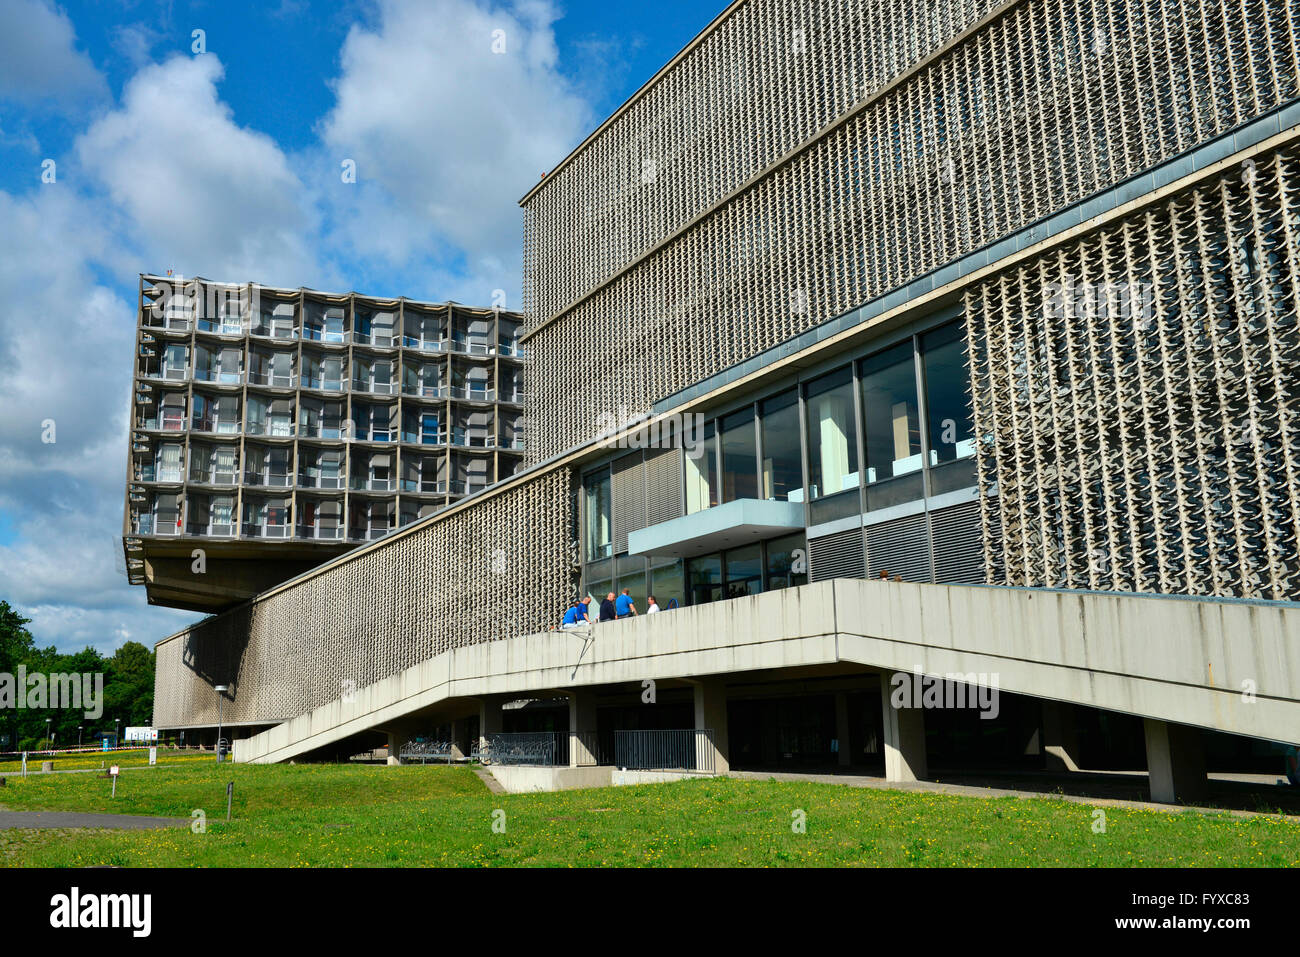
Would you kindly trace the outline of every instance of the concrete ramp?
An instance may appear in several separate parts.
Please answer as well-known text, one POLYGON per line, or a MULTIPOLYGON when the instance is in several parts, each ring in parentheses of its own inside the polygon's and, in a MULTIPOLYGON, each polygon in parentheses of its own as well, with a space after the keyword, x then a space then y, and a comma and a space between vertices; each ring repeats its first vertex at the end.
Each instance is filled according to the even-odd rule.
POLYGON ((595 626, 591 634, 549 631, 450 651, 234 745, 236 761, 282 762, 368 730, 388 728, 410 715, 441 703, 505 695, 533 695, 655 679, 695 679, 838 665, 938 675, 987 675, 1001 690, 1276 741, 1300 744, 1300 606, 1289 603, 1184 599, 1177 597, 837 579, 760 595, 595 626))

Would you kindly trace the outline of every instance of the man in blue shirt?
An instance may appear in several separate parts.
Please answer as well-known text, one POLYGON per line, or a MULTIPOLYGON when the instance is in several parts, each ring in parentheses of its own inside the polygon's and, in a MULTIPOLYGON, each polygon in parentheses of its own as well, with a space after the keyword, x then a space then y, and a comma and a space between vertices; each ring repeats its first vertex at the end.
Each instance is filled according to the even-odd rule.
POLYGON ((625 618, 637 614, 635 606, 629 594, 629 589, 624 588, 618 598, 616 604, 616 612, 619 619, 625 618))
POLYGON ((586 606, 578 599, 575 599, 566 612, 562 622, 562 629, 572 629, 580 627, 588 623, 588 619, 586 606))

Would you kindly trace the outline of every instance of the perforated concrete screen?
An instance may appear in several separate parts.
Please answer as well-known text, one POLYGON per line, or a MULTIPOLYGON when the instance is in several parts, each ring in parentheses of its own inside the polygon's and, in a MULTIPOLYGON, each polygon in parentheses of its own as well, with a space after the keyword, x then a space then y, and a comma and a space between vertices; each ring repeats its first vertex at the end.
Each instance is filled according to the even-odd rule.
POLYGON ((1300 599, 1300 327, 1300 162, 1295 148, 1265 156, 973 289, 967 299, 980 479, 984 489, 985 523, 1001 523, 1002 534, 985 534, 990 582, 1279 599, 1300 599))
MULTIPOLYGON (((525 201, 525 275, 530 287, 530 395, 536 398, 528 460, 538 462, 597 433, 600 413, 645 412, 654 402, 1232 127, 1297 94, 1297 20, 1290 4, 1256 2, 1025 0, 1005 5, 992 21, 864 101, 839 125, 825 125, 848 110, 867 55, 950 5, 887 4, 898 13, 873 21, 865 3, 749 3, 677 69, 660 81, 665 91, 630 110, 525 201), (668 164, 614 203, 605 191, 624 188, 631 164, 644 155, 668 164), (805 60, 787 54, 800 11, 813 8, 822 19, 804 35, 805 60), (772 163, 784 150, 820 128, 823 132, 803 151, 772 163), (755 65, 760 49, 778 60, 760 71, 755 65), (710 109, 699 112, 697 101, 711 82, 710 109), (583 226, 588 205, 604 217, 583 226), (729 196, 694 223, 710 200, 729 196), (686 80, 691 97, 670 92, 686 80), (695 127, 675 118, 693 111, 695 127), (635 264, 634 256, 663 242, 635 264)), ((943 34, 978 12, 965 4, 943 34)))
POLYGON ((358 689, 452 648, 546 629, 557 620, 573 590, 568 469, 557 469, 498 494, 493 494, 376 547, 332 565, 222 615, 211 617, 158 646, 154 725, 167 728, 217 723, 216 683, 232 685, 222 716, 230 723, 279 721, 340 697, 349 685, 358 689))

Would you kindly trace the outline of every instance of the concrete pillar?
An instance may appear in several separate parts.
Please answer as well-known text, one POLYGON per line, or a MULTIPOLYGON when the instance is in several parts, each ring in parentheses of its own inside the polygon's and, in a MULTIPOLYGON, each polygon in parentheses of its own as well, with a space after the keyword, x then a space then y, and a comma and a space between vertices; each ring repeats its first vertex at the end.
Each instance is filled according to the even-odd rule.
POLYGON ((468 723, 466 718, 458 718, 451 721, 450 726, 451 762, 459 761, 465 757, 466 744, 465 739, 468 733, 468 723))
POLYGON ((1047 769, 1055 771, 1079 771, 1075 758, 1078 753, 1076 710, 1072 704, 1044 699, 1042 703, 1042 745, 1047 769))
POLYGON ((1151 800, 1160 803, 1183 803, 1203 797, 1208 792, 1203 743, 1199 729, 1146 717, 1144 725, 1151 800))
POLYGON ((481 751, 486 748, 488 736, 503 733, 503 716, 502 705, 508 700, 502 696, 485 696, 479 700, 479 746, 481 751))
POLYGON ((729 759, 726 684, 720 680, 713 679, 701 681, 694 685, 694 700, 695 730, 712 730, 711 740, 697 739, 697 749, 698 767, 706 767, 710 751, 715 772, 719 774, 729 773, 729 759))
POLYGON ((596 744, 595 739, 597 728, 596 699, 593 691, 586 690, 569 692, 569 754, 571 767, 592 766, 597 765, 596 744))
POLYGON ((838 766, 847 768, 852 762, 852 755, 848 700, 847 692, 838 692, 835 697, 836 721, 836 735, 838 746, 838 766))
POLYGON ((883 715, 885 762, 885 776, 887 781, 906 782, 925 777, 927 773, 925 741, 924 710, 919 708, 895 708, 891 699, 893 688, 893 673, 882 673, 880 686, 883 715))
POLYGON ((387 730, 388 744, 388 753, 387 764, 391 766, 400 764, 399 753, 401 745, 405 743, 406 739, 403 729, 399 726, 392 726, 387 730))

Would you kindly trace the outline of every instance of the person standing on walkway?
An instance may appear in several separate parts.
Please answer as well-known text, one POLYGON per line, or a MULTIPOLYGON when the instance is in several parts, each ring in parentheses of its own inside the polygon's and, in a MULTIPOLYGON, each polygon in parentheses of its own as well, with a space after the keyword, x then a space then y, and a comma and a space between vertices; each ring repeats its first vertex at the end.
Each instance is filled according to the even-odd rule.
POLYGON ((630 617, 638 613, 634 603, 630 596, 628 588, 624 588, 618 597, 616 603, 616 612, 619 619, 630 617))
POLYGON ((617 616, 615 601, 615 594, 612 590, 601 603, 599 618, 599 622, 611 621, 615 620, 617 616))
POLYGON ((650 595, 647 599, 647 615, 653 614, 658 612, 661 610, 657 604, 654 596, 650 595))

